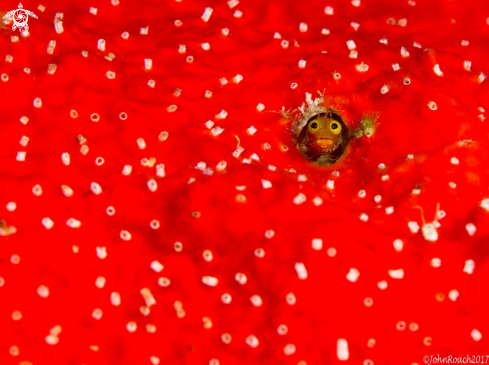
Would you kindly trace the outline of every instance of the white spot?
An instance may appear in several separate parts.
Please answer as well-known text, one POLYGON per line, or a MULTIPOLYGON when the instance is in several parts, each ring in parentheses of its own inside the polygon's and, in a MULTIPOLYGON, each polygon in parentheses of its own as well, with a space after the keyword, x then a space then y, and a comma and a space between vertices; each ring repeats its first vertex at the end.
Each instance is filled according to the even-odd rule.
POLYGON ((151 356, 150 358, 150 362, 154 365, 158 365, 160 364, 160 360, 159 358, 155 356, 151 356))
POLYGON ((377 203, 379 203, 381 201, 382 197, 379 195, 377 195, 374 197, 374 201, 377 203))
POLYGON ((15 202, 9 202, 8 204, 7 202, 6 209, 10 212, 16 211, 15 210, 17 206, 15 202))
POLYGON ((308 28, 308 25, 306 23, 302 22, 301 22, 299 26, 300 33, 301 32, 307 32, 308 28))
POLYGON ((469 45, 469 41, 467 40, 462 40, 461 43, 462 46, 468 46, 469 45))
MULTIPOLYGON (((389 44, 388 43, 388 41, 386 37, 384 36, 383 38, 379 40, 379 42, 385 45, 389 44)), ((395 69, 394 71, 396 71, 395 69)))
POLYGON ((265 108, 264 104, 260 103, 259 103, 256 108, 259 112, 263 111, 265 108))
POLYGON ((437 258, 433 258, 431 261, 431 266, 435 268, 439 268, 441 265, 441 259, 437 258))
POLYGON ((357 71, 360 72, 364 72, 368 71, 369 67, 366 63, 365 65, 363 62, 361 64, 357 65, 356 66, 357 71))
POLYGON ((237 84, 238 84, 243 80, 243 76, 239 74, 238 74, 234 77, 233 77, 232 81, 237 84))
POLYGON ((358 192, 358 196, 361 198, 364 198, 366 195, 366 191, 364 190, 362 190, 358 192))
POLYGON ((211 134, 215 136, 219 135, 225 130, 218 126, 211 129, 211 134))
POLYGON ((326 185, 328 189, 332 189, 330 190, 334 189, 334 181, 332 180, 328 180, 326 185))
POLYGON ((25 116, 23 116, 20 118, 20 122, 25 125, 29 122, 29 118, 25 116))
POLYGON ((403 241, 400 239, 396 239, 393 243, 394 248, 397 252, 401 252, 403 249, 403 241))
POLYGON ((420 228, 417 222, 413 221, 409 221, 411 222, 408 222, 408 226, 410 230, 413 234, 416 234, 419 230, 420 228))
POLYGON ((132 166, 128 165, 125 165, 123 168, 122 174, 126 176, 130 175, 132 171, 132 166))
POLYGON ((126 326, 127 331, 131 333, 135 332, 137 329, 137 324, 133 321, 129 322, 128 323, 126 326))
POLYGON ((202 14, 201 18, 204 22, 208 22, 213 12, 213 9, 209 7, 206 7, 203 14, 202 14))
POLYGON ((251 303, 256 307, 260 307, 263 303, 263 302, 260 296, 256 295, 253 295, 250 299, 251 303))
POLYGON ((45 340, 47 344, 52 345, 56 345, 59 341, 59 340, 58 336, 50 334, 51 335, 46 336, 45 340))
POLYGON ((276 39, 282 39, 282 37, 280 33, 276 32, 275 31, 273 38, 276 39))
POLYGON ((363 222, 367 222, 369 217, 368 216, 366 213, 362 213, 360 216, 360 220, 365 221, 363 222))
POLYGON ((392 67, 394 71, 398 71, 400 68, 399 64, 395 63, 396 64, 392 64, 392 67))
POLYGON ((16 159, 18 161, 25 161, 26 156, 26 152, 24 151, 20 152, 17 152, 16 159))
POLYGON ((467 232, 470 236, 473 236, 476 232, 476 226, 472 223, 468 223, 465 228, 466 228, 467 232))
POLYGON ((140 34, 145 35, 147 35, 149 31, 149 26, 145 27, 141 27, 140 30, 140 34))
POLYGON ((475 266, 475 262, 473 260, 469 259, 470 260, 465 261, 465 265, 463 271, 464 272, 466 272, 468 274, 472 274, 474 270, 475 266))
POLYGON ((214 287, 215 286, 218 284, 218 279, 214 277, 209 276, 205 276, 201 278, 203 279, 202 280, 203 284, 214 287))
POLYGON ((388 286, 388 285, 387 281, 383 280, 383 281, 378 282, 377 285, 378 286, 380 290, 385 290, 388 286))
POLYGON ((489 198, 485 198, 487 199, 483 199, 480 204, 480 207, 489 212, 489 198))
POLYGON ((157 189, 157 183, 154 179, 150 179, 147 183, 148 188, 151 192, 155 192, 157 189))
POLYGON ((94 15, 97 15, 97 8, 91 7, 90 6, 89 12, 94 15))
POLYGON ((312 238, 312 247, 314 250, 318 250, 318 251, 322 249, 323 247, 323 240, 318 238, 314 238, 313 240, 312 238))
POLYGON ((227 3, 230 9, 232 9, 238 5, 239 3, 239 1, 237 0, 230 0, 228 1, 227 2, 227 3))
POLYGON ((354 41, 352 40, 348 40, 346 43, 349 50, 354 50, 356 47, 356 45, 354 41))
POLYGON ((155 80, 149 80, 148 82, 148 86, 150 86, 152 88, 156 87, 155 86, 155 80))
POLYGON ((454 289, 450 291, 448 295, 449 299, 453 301, 456 301, 459 296, 459 292, 455 289, 454 289))
POLYGON ((44 217, 41 222, 44 227, 49 230, 50 229, 53 227, 54 223, 49 217, 44 217))
POLYGON ((269 230, 265 231, 265 236, 268 240, 269 239, 273 238, 275 234, 274 230, 269 230))
POLYGON ((302 263, 296 263, 295 265, 295 269, 300 280, 304 280, 307 279, 308 275, 307 271, 304 264, 302 263))
POLYGON ((241 18, 243 14, 240 10, 236 10, 233 15, 235 18, 241 18))
POLYGON ((129 38, 129 34, 126 30, 126 32, 123 32, 121 36, 123 39, 127 40, 129 38))
POLYGON ((33 102, 34 107, 39 108, 43 107, 42 106, 42 100, 38 97, 36 97, 33 102))
POLYGON ((323 201, 320 197, 315 197, 313 200, 313 204, 316 206, 318 206, 322 205, 323 201))
POLYGON ((284 324, 280 324, 282 325, 279 325, 277 329, 277 333, 280 335, 284 335, 287 334, 288 330, 288 327, 284 324))
POLYGON ((337 356, 340 361, 345 361, 349 359, 349 354, 348 343, 346 339, 339 338, 337 342, 337 356))
POLYGON ((295 305, 296 301, 296 298, 294 294, 292 293, 288 293, 286 296, 286 300, 287 304, 292 305, 290 306, 295 305))
POLYGON ((347 275, 346 276, 347 280, 351 282, 355 282, 357 281, 360 274, 360 272, 356 269, 351 267, 347 275))
POLYGON ((433 69, 436 75, 441 77, 443 76, 443 72, 440 69, 440 68, 439 64, 436 64, 433 69))
POLYGON ((233 157, 238 158, 240 155, 244 150, 245 149, 241 146, 238 146, 234 152, 232 153, 233 157))
POLYGON ((389 87, 386 83, 381 89, 381 91, 379 91, 383 94, 385 94, 389 91, 389 87))
POLYGON ((324 12, 326 12, 324 13, 328 15, 332 15, 334 14, 334 10, 333 7, 329 6, 326 6, 324 12))
POLYGON ((152 261, 150 265, 151 269, 158 273, 162 271, 164 268, 164 266, 159 262, 155 260, 156 261, 152 261))
POLYGON ((385 210, 386 214, 389 215, 393 213, 394 211, 394 207, 392 206, 388 207, 386 207, 385 210))
POLYGON ((405 47, 401 47, 400 52, 401 56, 405 58, 409 57, 410 55, 406 48, 405 47))
POLYGON ((241 273, 237 273, 235 276, 235 280, 240 284, 242 285, 246 284, 247 280, 247 278, 245 274, 241 273))
POLYGON ((91 191, 96 195, 98 195, 102 193, 102 189, 100 185, 98 183, 94 182, 92 182, 90 186, 91 191))
POLYGON ((46 286, 42 285, 40 286, 39 286, 37 290, 37 294, 42 298, 47 298, 49 295, 49 290, 46 286))
POLYGON ((391 278, 396 279, 402 279, 404 276, 404 270, 402 269, 398 269, 396 270, 388 270, 388 273, 391 278))
POLYGON ((253 348, 254 348, 258 347, 259 343, 258 339, 253 335, 249 335, 245 340, 246 344, 253 348))
POLYGON ((110 296, 110 298, 111 304, 115 306, 119 306, 121 303, 121 299, 120 294, 116 292, 112 292, 110 296))
POLYGON ((226 293, 221 296, 222 303, 223 302, 225 304, 230 304, 232 300, 232 298, 230 294, 226 293))
POLYGON ((287 344, 284 348, 284 354, 287 356, 293 355, 296 351, 296 346, 293 344, 287 344))
POLYGON ((219 171, 224 171, 227 165, 227 162, 225 161, 220 161, 216 166, 216 170, 219 171))
POLYGON ((152 59, 144 59, 144 66, 146 70, 151 70, 153 67, 153 63, 152 59))
POLYGON ((126 230, 122 230, 120 233, 120 238, 125 241, 128 241, 132 239, 132 235, 127 231, 126 230))
POLYGON ((106 282, 106 279, 104 277, 101 276, 97 277, 97 278, 95 282, 96 287, 98 287, 100 289, 104 287, 106 282))
POLYGON ((270 181, 262 179, 261 182, 262 180, 262 186, 264 189, 268 189, 272 187, 272 183, 270 181))
POLYGON ((325 35, 329 35, 330 34, 330 30, 329 29, 323 28, 321 32, 321 34, 325 35))
POLYGON ((361 0, 352 0, 351 3, 353 6, 358 7, 361 5, 361 0))
POLYGON ((95 320, 100 320, 102 317, 103 313, 101 309, 99 309, 97 308, 93 310, 92 314, 92 318, 97 319, 95 320))
POLYGON ((403 18, 401 19, 397 22, 398 27, 399 26, 404 27, 407 25, 407 19, 403 18))
POLYGON ((282 48, 287 49, 289 45, 289 41, 285 40, 282 40, 281 45, 282 48))
POLYGON ((301 59, 298 64, 299 68, 305 68, 306 64, 306 61, 302 59, 301 59))
POLYGON ((144 288, 140 290, 140 292, 144 299, 146 304, 146 307, 150 308, 152 305, 156 304, 156 301, 149 288, 144 288))
POLYGON ((100 51, 105 51, 106 43, 107 42, 103 39, 99 39, 97 43, 97 49, 102 50, 100 51))
POLYGON ((293 200, 293 202, 297 205, 299 205, 305 202, 306 201, 306 197, 303 193, 299 193, 293 200))
POLYGON ((471 332, 471 336, 474 341, 480 341, 482 337, 482 336, 481 332, 476 329, 473 329, 471 332))
POLYGON ((360 24, 355 22, 351 22, 351 28, 352 26, 354 30, 357 31, 360 25, 360 24))

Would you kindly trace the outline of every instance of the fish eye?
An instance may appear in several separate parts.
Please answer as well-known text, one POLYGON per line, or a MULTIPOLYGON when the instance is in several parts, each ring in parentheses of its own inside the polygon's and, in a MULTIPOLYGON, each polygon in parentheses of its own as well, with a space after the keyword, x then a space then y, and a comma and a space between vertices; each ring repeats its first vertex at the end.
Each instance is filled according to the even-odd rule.
POLYGON ((317 122, 314 121, 309 124, 308 129, 309 132, 315 134, 318 129, 319 126, 317 122))
POLYGON ((313 129, 317 129, 318 128, 318 124, 315 122, 314 121, 311 125, 312 130, 313 129))
POLYGON ((341 124, 335 121, 331 123, 330 128, 333 134, 339 134, 340 133, 342 128, 341 129, 341 124))

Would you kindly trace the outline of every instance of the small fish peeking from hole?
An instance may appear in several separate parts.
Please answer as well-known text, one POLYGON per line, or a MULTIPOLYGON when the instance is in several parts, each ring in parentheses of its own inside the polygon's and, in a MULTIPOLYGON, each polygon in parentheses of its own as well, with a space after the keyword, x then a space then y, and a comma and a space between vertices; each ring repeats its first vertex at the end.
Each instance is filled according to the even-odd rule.
POLYGON ((356 128, 350 128, 339 110, 332 106, 326 106, 324 95, 319 92, 319 97, 313 100, 311 94, 306 93, 306 102, 299 108, 292 112, 286 112, 283 107, 281 113, 285 119, 293 118, 291 129, 293 136, 293 140, 301 154, 308 160, 320 166, 328 166, 337 162, 346 154, 349 144, 352 139, 358 139, 364 137, 370 138, 375 133, 375 125, 378 118, 378 113, 372 113, 363 115, 359 124, 356 128))
POLYGON ((345 152, 349 142, 349 132, 348 128, 339 115, 333 112, 329 111, 327 112, 318 114, 309 119, 297 138, 297 143, 300 153, 309 160, 319 165, 324 166, 333 164, 341 158, 345 152))

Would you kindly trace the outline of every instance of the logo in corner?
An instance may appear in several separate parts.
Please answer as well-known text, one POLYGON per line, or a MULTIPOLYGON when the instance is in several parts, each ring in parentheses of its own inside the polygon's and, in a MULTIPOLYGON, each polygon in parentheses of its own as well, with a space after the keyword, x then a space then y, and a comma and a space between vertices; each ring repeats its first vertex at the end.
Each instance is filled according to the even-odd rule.
POLYGON ((12 30, 15 31, 18 27, 19 31, 25 30, 26 32, 29 28, 27 23, 30 15, 35 18, 39 18, 33 12, 24 9, 22 4, 20 2, 17 9, 9 12, 3 17, 8 24, 12 19, 14 24, 13 23, 12 30))

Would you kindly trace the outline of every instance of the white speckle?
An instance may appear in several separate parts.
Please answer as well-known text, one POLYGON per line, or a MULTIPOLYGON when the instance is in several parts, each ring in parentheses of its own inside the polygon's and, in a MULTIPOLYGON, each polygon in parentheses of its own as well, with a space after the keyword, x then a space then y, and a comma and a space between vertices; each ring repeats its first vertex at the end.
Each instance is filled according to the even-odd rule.
POLYGON ((391 207, 386 207, 385 210, 386 214, 389 215, 393 213, 394 211, 394 207, 390 206, 391 207))
POLYGON ((284 354, 287 356, 293 355, 296 351, 296 346, 293 344, 287 344, 284 348, 284 354))
POLYGON ((239 74, 238 74, 232 79, 234 83, 238 84, 239 83, 243 80, 243 76, 239 74))
POLYGON ((485 79, 486 78, 485 74, 481 72, 479 76, 479 83, 482 83, 485 79))
POLYGON ((467 60, 465 60, 464 63, 464 69, 467 71, 471 71, 471 61, 467 60))
POLYGON ((286 296, 286 300, 287 304, 291 305, 291 306, 296 304, 296 298, 294 294, 292 293, 288 293, 286 296))
POLYGON ((94 318, 96 320, 100 320, 102 317, 103 313, 101 309, 97 308, 93 310, 92 314, 92 318, 94 318))
POLYGON ((466 228, 467 232, 470 236, 473 236, 476 232, 476 226, 472 223, 468 223, 465 228, 466 228))
POLYGON ((245 340, 246 344, 253 348, 254 348, 258 347, 259 343, 258 339, 253 335, 249 335, 245 340))
POLYGON ((440 68, 439 64, 436 64, 433 68, 434 71, 436 75, 441 77, 443 76, 443 72, 440 69, 440 68))
POLYGON ((250 157, 251 159, 255 161, 259 161, 259 156, 255 153, 253 153, 250 157))
POLYGON ((265 256, 265 252, 264 249, 260 248, 258 248, 254 251, 254 255, 259 258, 263 258, 265 256))
POLYGON ((17 206, 15 202, 10 202, 6 205, 6 209, 11 212, 15 211, 15 210, 17 206))
POLYGON ((397 252, 401 252, 403 249, 403 241, 400 239, 396 239, 393 243, 394 248, 397 252))
POLYGON ((158 365, 160 364, 160 360, 159 358, 155 356, 151 356, 150 358, 150 362, 154 365, 158 365))
POLYGON ((439 236, 435 226, 433 223, 428 223, 423 225, 421 229, 422 231, 423 236, 426 241, 433 242, 437 241, 439 236))
POLYGON ((303 182, 307 181, 307 176, 302 174, 298 176, 298 181, 303 182))
POLYGON ((130 322, 128 322, 128 324, 126 326, 127 331, 131 333, 135 332, 137 330, 137 326, 136 322, 132 321, 130 322))
POLYGON ((327 252, 328 256, 333 257, 335 257, 337 253, 336 249, 333 247, 329 247, 331 248, 328 248, 327 252))
POLYGON ((281 45, 282 48, 287 49, 289 45, 289 41, 285 40, 282 40, 281 45))
POLYGON ((326 186, 329 189, 334 189, 334 181, 332 180, 328 180, 326 186))
POLYGON ((282 325, 279 325, 277 329, 277 333, 280 335, 284 335, 287 334, 288 330, 288 327, 284 324, 280 324, 282 325))
POLYGON ((243 14, 240 10, 236 10, 233 15, 235 18, 241 18, 243 14))
POLYGON ((432 110, 437 110, 437 104, 435 102, 431 101, 428 103, 428 107, 432 110))
POLYGON ((302 59, 301 59, 298 64, 299 68, 305 68, 306 64, 306 61, 302 59))
POLYGON ((454 189, 455 189, 457 185, 455 183, 451 182, 449 182, 449 186, 454 189))
POLYGON ((215 127, 211 129, 211 133, 212 135, 217 136, 221 134, 221 133, 225 130, 218 126, 216 127, 215 127))
POLYGON ((121 303, 121 299, 120 294, 116 292, 112 292, 110 296, 110 300, 111 304, 115 306, 119 306, 121 303))
POLYGON ((43 107, 42 106, 42 100, 38 97, 36 97, 33 102, 34 107, 39 108, 43 107))
POLYGON ((354 41, 352 40, 348 40, 346 43, 349 50, 354 50, 356 47, 356 45, 354 41))
POLYGON ((162 287, 168 287, 170 284, 171 283, 169 279, 164 277, 162 277, 158 279, 158 285, 162 287))
POLYGON ((149 80, 148 82, 148 86, 152 88, 156 87, 155 86, 155 80, 149 80))
POLYGON ((39 196, 42 195, 42 187, 38 184, 36 185, 32 188, 32 191, 35 196, 39 196))
POLYGON ((67 153, 63 153, 61 156, 62 161, 64 165, 68 166, 70 163, 70 155, 67 153))
POLYGON ((146 70, 151 70, 153 66, 153 62, 152 59, 144 59, 144 66, 146 70))
POLYGON ((388 273, 391 278, 396 279, 402 279, 404 276, 404 270, 402 269, 398 269, 396 270, 388 270, 388 273))
POLYGON ((433 258, 430 263, 432 267, 437 268, 439 268, 441 265, 441 259, 437 258, 433 258))
POLYGON ((148 188, 151 192, 155 192, 157 189, 157 183, 154 179, 150 179, 147 183, 148 188))
POLYGON ((308 28, 308 25, 306 23, 302 22, 301 22, 299 26, 300 33, 301 32, 307 32, 308 28))
POLYGON ((42 225, 48 230, 52 228, 54 224, 54 222, 48 217, 46 217, 41 220, 42 225))
POLYGON ((71 228, 79 228, 81 226, 81 222, 73 218, 71 218, 67 220, 66 224, 71 228))
POLYGON ((325 35, 329 35, 330 34, 330 30, 329 29, 323 28, 321 32, 321 34, 325 35))
MULTIPOLYGON (((253 126, 252 126, 247 129, 247 133, 250 135, 254 135, 256 133, 257 129, 253 126)), ((263 104, 258 104, 261 105, 263 104)), ((258 110, 258 107, 257 108, 258 110)))
POLYGON ((469 41, 467 40, 462 40, 461 43, 462 46, 468 46, 469 45, 469 41))
POLYGON ((22 152, 17 152, 16 159, 16 160, 21 162, 24 161, 25 161, 26 156, 26 152, 24 151, 20 151, 22 152))
POLYGON ((120 233, 120 238, 125 241, 128 241, 132 239, 132 235, 127 231, 123 230, 120 233))
POLYGON ((156 261, 152 261, 150 265, 151 269, 158 273, 162 271, 164 268, 164 266, 159 262, 155 260, 156 261))
POLYGON ((381 178, 382 181, 386 181, 389 180, 390 176, 389 178, 389 175, 383 175, 381 178))
POLYGON ((451 163, 454 165, 458 165, 459 164, 459 160, 455 157, 452 157, 451 159, 451 163))
POLYGON ((260 307, 263 303, 263 302, 260 296, 256 295, 253 295, 250 299, 251 303, 256 307, 260 307))
POLYGON ((144 299, 146 304, 146 307, 150 308, 152 305, 156 304, 156 301, 149 288, 144 288, 140 290, 140 292, 144 299))
POLYGON ((337 356, 340 361, 345 361, 349 359, 349 354, 348 343, 346 339, 339 338, 337 342, 337 356))
POLYGON ((367 222, 369 217, 368 216, 367 214, 363 213, 360 215, 360 220, 365 221, 363 222, 367 222))
POLYGON ((229 29, 227 28, 223 28, 221 31, 221 32, 224 36, 228 36, 229 34, 229 29))
POLYGON ((245 149, 241 146, 238 146, 234 152, 232 153, 233 157, 238 158, 240 155, 244 150, 245 149))
POLYGON ((290 85, 291 89, 296 89, 298 86, 298 84, 296 83, 291 83, 291 87, 290 85))
POLYGON ((140 34, 145 35, 147 35, 149 31, 149 26, 145 27, 141 27, 140 30, 140 34))
POLYGON ((358 52, 356 50, 352 50, 349 55, 350 58, 357 59, 358 55, 358 52))
POLYGON ((221 112, 220 113, 216 115, 216 118, 220 119, 224 119, 226 118, 228 114, 225 110, 221 110, 221 112))
POLYGON ((361 0, 352 0, 351 3, 353 6, 358 7, 361 5, 361 0))
POLYGON ((202 283, 208 286, 214 287, 215 286, 218 284, 218 279, 214 277, 209 276, 206 276, 202 277, 202 283))
POLYGON ((465 260, 465 265, 463 271, 464 272, 466 272, 468 274, 472 274, 474 270, 475 266, 475 262, 472 260, 467 260, 466 262, 465 260))
POLYGON ((29 122, 29 118, 25 116, 23 116, 20 118, 20 122, 25 125, 29 122))
POLYGON ((165 165, 163 164, 160 164, 156 165, 156 175, 159 177, 164 177, 165 175, 165 165))
POLYGON ((97 49, 102 50, 100 51, 105 51, 106 43, 107 42, 103 39, 99 39, 97 43, 97 49))
POLYGON ((100 259, 104 259, 108 256, 107 255, 106 247, 96 247, 96 253, 98 258, 100 259))
POLYGON ((260 103, 259 103, 256 108, 259 112, 263 111, 265 108, 264 104, 260 103))
POLYGON ((392 64, 392 67, 394 71, 398 71, 400 68, 399 64, 395 63, 396 64, 392 64))
POLYGON ((235 276, 235 280, 241 285, 242 285, 246 284, 247 280, 247 278, 245 274, 241 273, 237 273, 235 276))
POLYGON ((354 30, 357 31, 360 25, 360 24, 355 22, 351 22, 351 28, 352 26, 354 30))
POLYGON ((59 341, 59 340, 58 336, 50 334, 51 335, 46 336, 45 340, 47 344, 52 345, 56 345, 59 341))
POLYGON ((397 22, 398 27, 399 26, 404 27, 407 25, 407 19, 403 18, 401 19, 397 22))
POLYGON ((409 57, 410 54, 409 53, 405 47, 401 47, 400 52, 401 56, 405 58, 409 57))
POLYGON ((92 182, 90 186, 91 191, 96 195, 98 195, 102 193, 102 189, 100 185, 98 183, 94 182, 92 182))
POLYGON ((46 286, 42 285, 40 286, 39 286, 37 290, 37 294, 42 298, 47 298, 49 295, 49 290, 46 286))
POLYGON ((204 260, 207 262, 211 262, 213 259, 213 255, 211 251, 209 250, 204 250, 203 255, 204 260))
POLYGON ((104 287, 106 282, 106 279, 103 277, 99 276, 99 278, 98 276, 95 282, 95 286, 99 288, 100 289, 104 287))
POLYGON ((262 180, 262 186, 264 189, 268 189, 272 187, 272 183, 270 181, 262 179, 261 182, 262 180))
POLYGON ((456 301, 459 296, 459 292, 455 289, 454 289, 450 291, 448 295, 449 299, 453 301, 456 301))
POLYGON ((280 33, 276 32, 275 31, 273 38, 276 39, 281 39, 282 37, 280 33))
POLYGON ((420 43, 416 42, 414 42, 413 45, 413 47, 418 48, 422 48, 422 45, 420 43))
POLYGON ((270 165, 268 165, 268 169, 271 171, 276 171, 276 166, 270 165))
POLYGON ((90 7, 89 12, 94 15, 97 15, 97 10, 99 9, 92 7, 90 7))
POLYGON ((474 341, 480 341, 482 337, 482 336, 481 332, 476 329, 473 329, 471 332, 471 336, 474 341))
POLYGON ((122 174, 126 176, 130 175, 132 171, 132 166, 128 165, 125 165, 123 168, 122 174))
POLYGON ((322 204, 323 202, 323 200, 319 197, 315 197, 313 200, 313 204, 316 206, 318 206, 322 204))
POLYGON ((355 282, 357 281, 360 274, 360 272, 356 269, 351 267, 347 275, 346 276, 347 280, 351 282, 355 282))
POLYGON ((323 240, 318 238, 314 238, 313 240, 312 238, 312 247, 313 249, 318 251, 322 249, 323 247, 323 240))
POLYGON ((333 7, 329 6, 326 6, 324 12, 326 12, 324 13, 328 15, 332 15, 334 14, 334 10, 333 7))
POLYGON ((358 196, 361 198, 364 198, 366 195, 366 191, 364 190, 362 190, 358 192, 358 196))
POLYGON ((389 91, 389 87, 387 84, 382 87, 380 92, 383 94, 385 94, 389 91))
POLYGON ((304 264, 302 263, 296 263, 295 265, 295 269, 300 280, 304 280, 307 279, 308 275, 307 271, 304 264))
POLYGON ((388 285, 387 281, 383 280, 383 281, 378 282, 377 285, 378 286, 380 290, 385 290, 388 286, 388 285))
POLYGON ((377 203, 379 203, 382 199, 383 198, 379 195, 377 195, 374 197, 374 201, 377 203))
POLYGON ((122 33, 121 36, 123 39, 127 40, 129 37, 129 33, 126 31, 122 33))
POLYGON ((480 204, 480 207, 489 212, 489 198, 485 198, 487 199, 483 199, 480 204))
POLYGON ((226 168, 227 164, 226 161, 220 161, 216 166, 216 170, 221 172, 222 171, 226 168))
POLYGON ((379 42, 385 45, 388 45, 388 41, 386 37, 384 36, 383 38, 379 40, 379 42))
POLYGON ((238 5, 239 3, 239 1, 237 0, 230 0, 228 1, 227 2, 227 3, 230 9, 232 9, 238 5))
POLYGON ((297 205, 299 205, 305 202, 306 201, 306 197, 303 193, 299 193, 293 200, 293 202, 297 205))
POLYGON ((366 63, 365 65, 363 62, 361 64, 357 65, 356 66, 357 71, 360 72, 364 72, 368 71, 369 67, 366 63))

